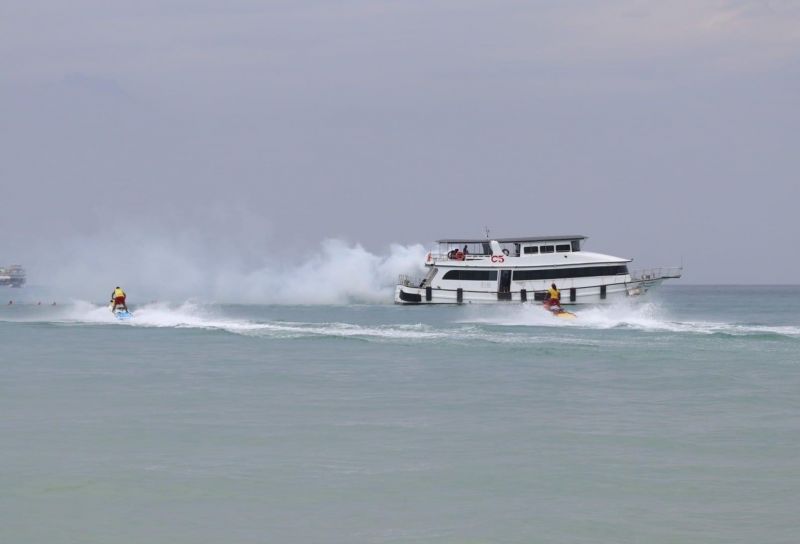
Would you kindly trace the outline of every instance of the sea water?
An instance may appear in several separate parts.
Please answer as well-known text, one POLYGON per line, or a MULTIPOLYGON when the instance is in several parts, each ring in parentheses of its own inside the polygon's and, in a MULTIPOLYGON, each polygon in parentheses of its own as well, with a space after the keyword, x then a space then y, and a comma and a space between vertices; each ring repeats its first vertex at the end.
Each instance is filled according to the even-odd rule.
POLYGON ((576 321, 555 319, 535 305, 424 307, 381 305, 236 306, 194 303, 132 304, 134 320, 118 323, 103 304, 76 302, 55 306, 14 305, 0 307, 0 542, 17 543, 444 543, 506 542, 511 543, 794 543, 800 537, 800 287, 666 287, 656 296, 637 303, 578 308, 576 321))

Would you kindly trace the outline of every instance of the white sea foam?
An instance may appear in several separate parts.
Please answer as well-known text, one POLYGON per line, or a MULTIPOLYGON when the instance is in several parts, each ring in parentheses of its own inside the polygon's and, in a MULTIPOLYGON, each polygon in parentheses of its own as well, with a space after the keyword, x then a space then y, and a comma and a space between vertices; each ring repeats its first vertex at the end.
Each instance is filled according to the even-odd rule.
POLYGON ((133 309, 133 319, 123 321, 117 320, 105 305, 98 305, 82 301, 78 301, 61 309, 61 313, 49 317, 46 322, 70 325, 113 325, 131 327, 217 330, 245 336, 277 338, 339 337, 344 338, 358 338, 382 341, 423 341, 462 342, 477 341, 488 344, 537 344, 547 341, 552 342, 554 338, 529 333, 521 334, 517 331, 491 331, 474 324, 457 324, 435 327, 424 323, 369 325, 343 322, 306 322, 273 320, 259 321, 235 318, 221 314, 218 308, 191 302, 175 305, 164 303, 151 303, 133 309))
POLYGON ((600 306, 580 307, 573 311, 579 316, 573 320, 556 319, 539 305, 495 306, 489 309, 483 308, 470 308, 474 317, 468 318, 461 322, 508 326, 585 328, 598 329, 627 329, 657 332, 742 335, 769 334, 788 336, 800 336, 800 326, 768 326, 707 321, 698 321, 676 320, 658 303, 629 303, 625 302, 600 306))
MULTIPOLYGON (((257 320, 229 316, 222 308, 191 302, 179 304, 151 303, 134 308, 134 319, 119 322, 106 306, 79 301, 72 304, 54 309, 43 309, 47 314, 33 313, 18 320, 70 324, 102 324, 135 327, 218 330, 240 335, 278 338, 333 337, 390 340, 463 342, 468 341, 503 344, 534 344, 558 341, 557 333, 564 333, 564 340, 572 342, 580 337, 580 329, 611 330, 615 329, 672 333, 743 336, 764 334, 800 338, 800 327, 752 325, 707 321, 674 320, 666 310, 656 303, 624 304, 579 308, 577 320, 556 319, 538 305, 509 305, 465 307, 463 317, 452 322, 435 325, 421 323, 399 324, 363 324, 334 321, 326 322, 289 321, 272 319, 257 320)), ((592 338, 583 338, 584 342, 592 342, 592 338)))
POLYGON ((324 336, 355 337, 372 337, 392 339, 433 339, 446 337, 449 333, 443 330, 436 330, 424 324, 408 324, 372 326, 335 322, 322 322, 316 323, 285 321, 268 321, 262 322, 221 316, 207 307, 199 304, 188 302, 175 306, 164 303, 151 303, 135 309, 133 319, 124 321, 117 320, 106 306, 99 306, 85 302, 76 302, 65 315, 54 321, 71 324, 114 324, 135 327, 176 328, 188 328, 226 331, 231 333, 254 336, 293 337, 324 336))

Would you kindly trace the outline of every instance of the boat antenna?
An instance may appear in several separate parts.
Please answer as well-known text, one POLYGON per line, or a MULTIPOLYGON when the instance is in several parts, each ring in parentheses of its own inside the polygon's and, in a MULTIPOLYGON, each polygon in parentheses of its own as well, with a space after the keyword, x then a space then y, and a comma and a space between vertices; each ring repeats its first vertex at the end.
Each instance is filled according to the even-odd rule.
POLYGON ((490 230, 488 226, 486 226, 484 227, 485 235, 486 239, 489 239, 490 235, 490 230))

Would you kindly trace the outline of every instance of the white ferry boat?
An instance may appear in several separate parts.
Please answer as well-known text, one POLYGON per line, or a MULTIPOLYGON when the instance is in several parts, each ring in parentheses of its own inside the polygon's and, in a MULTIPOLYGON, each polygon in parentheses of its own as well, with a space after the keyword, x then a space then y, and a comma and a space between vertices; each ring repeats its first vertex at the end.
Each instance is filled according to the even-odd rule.
POLYGON ((439 253, 428 253, 425 264, 428 271, 424 278, 415 279, 401 275, 395 291, 395 304, 481 303, 544 301, 550 283, 555 283, 561 292, 562 304, 595 304, 643 294, 661 284, 665 279, 681 277, 682 267, 674 267, 629 272, 628 265, 633 260, 582 250, 586 236, 576 235, 487 239, 438 239, 439 253))

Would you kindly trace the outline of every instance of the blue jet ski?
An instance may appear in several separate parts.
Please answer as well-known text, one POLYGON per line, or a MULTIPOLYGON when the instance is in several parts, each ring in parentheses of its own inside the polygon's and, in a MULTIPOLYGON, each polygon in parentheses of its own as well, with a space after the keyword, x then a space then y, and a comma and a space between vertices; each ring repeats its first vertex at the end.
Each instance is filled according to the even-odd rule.
POLYGON ((131 312, 120 306, 114 306, 112 302, 111 310, 114 316, 119 320, 129 320, 133 318, 133 316, 131 312))

